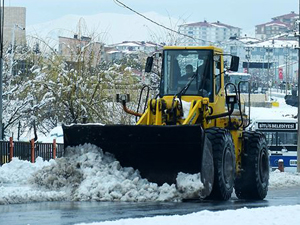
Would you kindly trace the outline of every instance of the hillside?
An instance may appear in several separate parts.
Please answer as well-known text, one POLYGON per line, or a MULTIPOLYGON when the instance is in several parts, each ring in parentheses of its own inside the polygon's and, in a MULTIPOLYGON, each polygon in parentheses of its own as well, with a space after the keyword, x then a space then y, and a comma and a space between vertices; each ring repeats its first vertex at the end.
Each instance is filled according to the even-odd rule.
MULTIPOLYGON (((74 33, 90 36, 92 34, 98 34, 97 40, 107 44, 118 43, 127 40, 135 40, 161 42, 167 41, 167 31, 153 23, 137 15, 133 15, 112 13, 100 13, 100 14, 84 16, 85 15, 67 15, 55 20, 43 23, 38 23, 27 28, 27 35, 41 38, 42 39, 48 38, 55 39, 59 36, 73 37, 74 33)), ((154 12, 149 12, 144 14, 147 17, 159 23, 176 30, 178 25, 180 24, 177 19, 166 17, 154 12)))

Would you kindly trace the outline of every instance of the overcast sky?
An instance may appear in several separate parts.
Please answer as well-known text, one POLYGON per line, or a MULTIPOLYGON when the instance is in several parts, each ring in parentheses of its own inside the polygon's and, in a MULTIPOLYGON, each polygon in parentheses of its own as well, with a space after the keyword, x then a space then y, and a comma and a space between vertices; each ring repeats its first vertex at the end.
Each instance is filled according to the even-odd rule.
MULTIPOLYGON (((203 21, 205 19, 210 22, 214 22, 218 20, 224 23, 242 28, 244 32, 251 29, 256 25, 268 22, 275 16, 286 14, 292 11, 299 12, 298 0, 185 0, 181 1, 175 0, 119 0, 132 8, 142 13, 145 12, 154 11, 165 16, 169 16, 191 22, 203 21)), ((128 10, 119 6, 112 0, 5 0, 5 6, 22 6, 27 8, 27 25, 31 25, 56 19, 68 14, 85 15, 90 15, 105 12, 127 14, 133 13, 128 10)))

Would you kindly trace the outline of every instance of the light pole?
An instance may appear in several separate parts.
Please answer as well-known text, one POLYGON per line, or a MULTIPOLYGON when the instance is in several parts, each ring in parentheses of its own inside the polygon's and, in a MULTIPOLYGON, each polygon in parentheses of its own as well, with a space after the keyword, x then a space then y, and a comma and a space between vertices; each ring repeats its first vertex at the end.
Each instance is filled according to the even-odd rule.
POLYGON ((10 69, 10 74, 12 77, 13 73, 13 67, 14 55, 14 51, 15 35, 15 29, 18 28, 21 30, 25 30, 26 29, 17 24, 14 24, 12 30, 12 36, 11 51, 10 69))
POLYGON ((272 48, 269 46, 263 46, 263 47, 265 50, 267 54, 267 86, 268 86, 270 90, 269 89, 270 93, 270 97, 269 97, 271 101, 271 89, 273 85, 273 76, 271 79, 270 70, 270 65, 271 53, 273 53, 273 48, 272 48))
POLYGON ((2 87, 3 87, 2 79, 3 69, 3 56, 2 51, 1 49, 0 58, 0 140, 4 139, 3 138, 3 122, 2 118, 3 112, 3 103, 2 99, 3 91, 2 87))
POLYGON ((271 97, 271 92, 272 94, 271 89, 273 88, 274 82, 274 78, 273 80, 274 76, 270 73, 270 66, 271 68, 270 61, 271 59, 271 64, 274 65, 272 62, 273 62, 273 49, 274 48, 270 47, 268 49, 268 73, 269 81, 271 85, 270 86, 270 101, 272 96, 271 97))
POLYGON ((247 60, 247 73, 250 74, 249 71, 249 67, 251 56, 251 51, 254 49, 251 47, 245 47, 245 51, 248 53, 245 55, 245 57, 247 60))
POLYGON ((261 57, 262 61, 262 65, 261 78, 262 87, 266 86, 265 85, 266 80, 265 77, 265 67, 264 63, 265 57, 263 52, 263 55, 261 57))
POLYGON ((285 77, 286 85, 285 90, 286 94, 285 92, 286 96, 288 94, 288 90, 289 76, 289 69, 288 65, 289 67, 288 63, 289 65, 288 59, 289 61, 289 49, 287 44, 286 46, 285 61, 285 65, 286 63, 285 68, 286 68, 285 71, 286 76, 285 74, 286 79, 285 77))

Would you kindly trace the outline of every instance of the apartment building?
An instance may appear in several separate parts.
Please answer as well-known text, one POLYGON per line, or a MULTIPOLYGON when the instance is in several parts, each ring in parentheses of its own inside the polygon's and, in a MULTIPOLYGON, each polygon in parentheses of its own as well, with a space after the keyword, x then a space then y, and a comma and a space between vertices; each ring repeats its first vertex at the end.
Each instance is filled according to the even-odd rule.
POLYGON ((271 39, 263 41, 251 38, 247 38, 233 39, 226 43, 224 50, 224 52, 240 56, 240 61, 239 72, 246 72, 251 74, 252 82, 261 85, 261 87, 270 85, 271 83, 275 86, 283 82, 292 83, 297 83, 298 65, 298 41, 287 38, 279 38, 275 37, 271 39))
POLYGON ((300 16, 293 11, 290 13, 272 18, 270 22, 265 23, 261 24, 255 26, 255 37, 262 40, 265 40, 280 34, 285 33, 291 32, 297 29, 297 25, 296 27, 295 24, 296 21, 299 17, 300 16))
POLYGON ((219 21, 211 23, 210 23, 205 20, 203 22, 199 22, 180 25, 179 28, 179 32, 188 36, 192 37, 193 38, 185 37, 181 37, 179 43, 180 41, 180 45, 192 46, 197 45, 208 45, 212 43, 222 42, 225 41, 229 40, 230 37, 240 37, 241 33, 241 28, 236 27, 226 24, 222 23, 219 21))
POLYGON ((105 53, 106 51, 106 60, 108 61, 112 61, 119 60, 126 55, 131 55, 132 57, 136 57, 140 54, 144 54, 148 55, 162 49, 162 45, 151 42, 139 41, 122 41, 124 42, 120 43, 113 44, 107 47, 106 48, 105 53))
POLYGON ((66 61, 70 63, 70 64, 82 61, 85 61, 91 63, 91 65, 95 67, 102 60, 104 56, 104 44, 100 42, 93 41, 90 37, 80 36, 79 38, 79 36, 75 34, 73 38, 59 36, 59 53, 60 55, 65 57, 66 61))
POLYGON ((147 53, 151 53, 157 51, 160 47, 160 46, 156 44, 151 42, 137 41, 123 41, 125 42, 114 44, 115 45, 111 45, 117 49, 117 50, 122 51, 133 52, 137 51, 141 51, 147 53))

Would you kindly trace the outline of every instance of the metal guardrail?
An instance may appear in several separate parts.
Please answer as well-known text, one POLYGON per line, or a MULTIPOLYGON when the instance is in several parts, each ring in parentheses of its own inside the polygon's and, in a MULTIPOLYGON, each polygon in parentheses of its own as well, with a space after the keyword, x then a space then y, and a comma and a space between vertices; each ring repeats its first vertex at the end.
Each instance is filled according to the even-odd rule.
POLYGON ((17 157, 21 160, 25 160, 29 161, 34 162, 37 157, 41 157, 45 160, 49 160, 54 158, 55 157, 62 157, 64 153, 64 146, 63 144, 55 143, 35 143, 32 141, 26 142, 12 141, 12 139, 9 141, 0 141, 0 165, 10 162, 12 157, 17 157))

